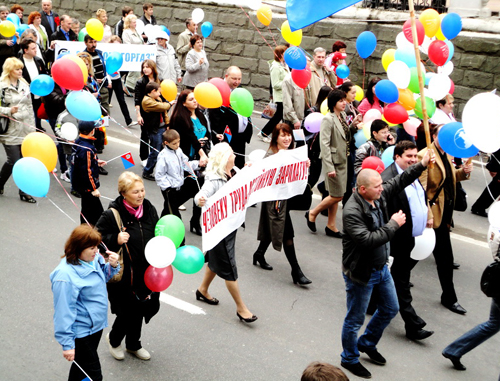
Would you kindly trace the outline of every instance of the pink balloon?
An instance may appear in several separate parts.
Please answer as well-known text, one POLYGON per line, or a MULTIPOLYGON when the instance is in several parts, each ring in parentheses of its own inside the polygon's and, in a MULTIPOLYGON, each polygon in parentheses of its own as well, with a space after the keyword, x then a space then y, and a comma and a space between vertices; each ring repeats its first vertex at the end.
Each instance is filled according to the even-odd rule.
POLYGON ((417 129, 420 125, 421 123, 420 119, 415 118, 413 117, 409 117, 409 119, 403 123, 403 126, 406 132, 410 135, 415 137, 417 134, 417 129))
POLYGON ((144 277, 145 284, 151 291, 156 292, 160 292, 165 290, 171 285, 173 278, 173 271, 171 265, 164 268, 157 268, 150 265, 145 272, 144 277))
POLYGON ((362 163, 362 169, 366 169, 367 168, 372 169, 378 172, 379 174, 383 172, 385 168, 383 161, 379 158, 375 156, 370 156, 366 158, 365 158, 362 163))
POLYGON ((382 116, 381 112, 377 109, 369 109, 365 114, 363 118, 363 123, 365 123, 365 124, 371 121, 382 118, 382 116))
MULTIPOLYGON (((416 20, 416 26, 418 45, 420 45, 423 43, 425 36, 425 32, 423 24, 418 20, 416 20)), ((406 38, 409 42, 413 44, 413 38, 411 26, 411 20, 408 20, 404 23, 403 28, 403 32, 406 38)))
POLYGON ((305 118, 304 122, 304 126, 306 130, 312 133, 316 133, 320 131, 320 129, 321 123, 324 117, 324 115, 318 112, 315 112, 310 114, 305 118))
POLYGON ((453 80, 450 79, 451 83, 451 88, 450 86, 449 94, 453 94, 455 89, 455 86, 453 80))

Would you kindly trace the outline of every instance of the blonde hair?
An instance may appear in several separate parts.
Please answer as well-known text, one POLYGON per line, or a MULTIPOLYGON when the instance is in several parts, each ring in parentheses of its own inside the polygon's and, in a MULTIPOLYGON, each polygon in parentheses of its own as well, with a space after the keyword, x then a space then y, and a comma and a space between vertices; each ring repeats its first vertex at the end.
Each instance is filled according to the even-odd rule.
POLYGON ((112 35, 109 40, 108 43, 115 43, 113 42, 118 41, 120 43, 122 43, 122 39, 117 35, 112 35))
POLYGON ((126 18, 125 16, 124 25, 124 29, 128 29, 130 28, 130 24, 133 20, 137 20, 137 16, 133 14, 129 14, 126 18))
POLYGON ((107 15, 107 11, 103 9, 98 9, 96 12, 96 17, 98 18, 102 15, 107 15))
POLYGON ((15 70, 24 68, 24 66, 23 62, 19 60, 20 59, 13 57, 11 57, 6 59, 3 65, 2 69, 2 73, 0 79, 0 81, 8 81, 8 78, 13 71, 15 70))
POLYGON ((89 53, 85 52, 80 52, 76 55, 80 58, 85 62, 86 60, 89 65, 89 69, 88 71, 91 76, 94 76, 93 64, 93 60, 91 55, 89 53))
POLYGON ((209 154, 209 158, 206 171, 206 174, 214 174, 219 176, 223 178, 227 178, 226 171, 226 167, 229 159, 233 151, 229 144, 225 142, 214 145, 212 149, 209 154))
POLYGON ((142 178, 136 174, 130 171, 125 171, 119 176, 118 181, 118 192, 122 195, 132 188, 136 182, 140 182, 144 185, 142 178))

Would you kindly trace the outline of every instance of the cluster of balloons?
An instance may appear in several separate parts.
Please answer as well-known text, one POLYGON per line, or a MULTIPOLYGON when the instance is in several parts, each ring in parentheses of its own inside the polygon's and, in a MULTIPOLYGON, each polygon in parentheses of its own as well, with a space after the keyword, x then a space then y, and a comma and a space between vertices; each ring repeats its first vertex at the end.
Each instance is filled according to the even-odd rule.
POLYGON ((155 227, 155 237, 148 242, 145 248, 145 255, 146 259, 150 265, 146 271, 144 276, 145 284, 151 291, 158 292, 164 291, 171 285, 173 278, 173 271, 172 266, 182 273, 189 274, 193 274, 201 270, 204 264, 204 256, 201 250, 193 246, 184 246, 180 247, 185 235, 185 228, 181 219, 174 215, 166 215, 159 220, 155 227))
POLYGON ((23 32, 30 28, 27 24, 21 24, 20 19, 18 15, 14 13, 7 14, 6 20, 0 23, 0 34, 7 38, 13 37, 14 44, 18 38, 14 36, 17 32, 21 36, 23 32))
POLYGON ((208 82, 204 82, 197 85, 194 90, 194 95, 197 102, 204 108, 218 108, 222 106, 228 107, 231 106, 234 111, 238 114, 245 117, 249 117, 252 115, 254 107, 254 101, 252 95, 248 90, 241 88, 236 88, 231 92, 228 84, 220 78, 211 78, 208 82))

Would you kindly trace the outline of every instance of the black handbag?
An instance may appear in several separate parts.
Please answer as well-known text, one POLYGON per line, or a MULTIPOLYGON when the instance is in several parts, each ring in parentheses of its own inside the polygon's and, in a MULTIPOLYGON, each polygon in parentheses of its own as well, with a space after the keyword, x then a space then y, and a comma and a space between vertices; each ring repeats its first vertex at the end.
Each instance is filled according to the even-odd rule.
MULTIPOLYGON (((0 116, 0 134, 5 134, 8 130, 10 120, 8 117, 4 116, 0 116)), ((6 89, 5 86, 2 90, 0 101, 0 106, 4 107, 8 107, 8 106, 5 102, 5 93, 6 89)))
POLYGON ((486 267, 482 274, 480 283, 481 289, 484 294, 489 297, 500 297, 500 262, 495 261, 486 267))
POLYGON ((290 210, 300 210, 305 211, 309 210, 312 202, 312 192, 311 188, 309 184, 307 184, 303 194, 300 194, 288 199, 287 203, 289 211, 290 210))
POLYGON ((460 182, 456 182, 456 194, 455 201, 454 210, 458 211, 463 212, 467 210, 467 194, 463 188, 460 182))

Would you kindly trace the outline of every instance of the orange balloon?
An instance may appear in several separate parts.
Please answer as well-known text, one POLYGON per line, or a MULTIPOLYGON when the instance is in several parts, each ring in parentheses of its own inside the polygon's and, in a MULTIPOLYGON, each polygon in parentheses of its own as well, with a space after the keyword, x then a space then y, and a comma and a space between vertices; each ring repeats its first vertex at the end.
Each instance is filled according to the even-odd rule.
POLYGON ((398 89, 399 93, 399 97, 397 102, 403 106, 406 110, 412 110, 415 108, 416 102, 413 96, 413 94, 411 90, 407 89, 398 89))
POLYGON ((83 78, 84 84, 86 84, 88 79, 88 72, 87 67, 84 61, 79 57, 75 55, 67 54, 69 55, 65 55, 64 58, 67 58, 78 64, 78 65, 82 71, 83 78))
POLYGON ((223 102, 221 94, 217 87, 211 83, 207 82, 202 82, 197 85, 194 90, 194 95, 196 100, 202 107, 207 108, 218 108, 222 106, 223 102))
POLYGON ((258 19, 263 25, 268 26, 270 25, 272 18, 272 11, 270 7, 266 5, 262 5, 257 11, 257 17, 258 19))
POLYGON ((169 102, 171 102, 176 99, 177 95, 177 87, 175 83, 171 80, 163 80, 161 83, 161 93, 164 98, 169 102))
POLYGON ((45 166, 49 172, 53 171, 56 166, 58 158, 56 145, 52 139, 47 135, 43 133, 34 132, 28 134, 24 139, 21 146, 21 150, 23 157, 32 157, 41 161, 45 166))

